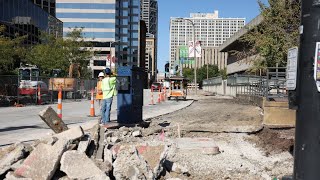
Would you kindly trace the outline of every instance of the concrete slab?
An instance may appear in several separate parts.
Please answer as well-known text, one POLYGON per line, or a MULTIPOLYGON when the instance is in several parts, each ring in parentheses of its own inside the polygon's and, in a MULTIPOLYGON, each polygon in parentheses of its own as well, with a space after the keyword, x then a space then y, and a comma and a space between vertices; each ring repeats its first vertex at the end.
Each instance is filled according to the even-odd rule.
POLYGON ((58 140, 53 146, 45 144, 39 144, 26 159, 23 163, 19 168, 15 170, 14 174, 18 176, 35 179, 41 179, 48 180, 52 178, 55 172, 58 167, 62 154, 66 151, 69 141, 62 139, 63 140, 58 140))
POLYGON ((103 172, 103 171, 99 169, 91 159, 86 156, 86 154, 75 151, 69 151, 65 153, 64 153, 61 159, 61 165, 60 170, 66 173, 69 178, 74 179, 104 179, 106 180, 110 178, 103 172))
POLYGON ((220 153, 219 148, 211 138, 178 138, 180 139, 176 139, 172 140, 177 146, 179 152, 184 153, 199 153, 203 154, 212 155, 218 154, 220 153))

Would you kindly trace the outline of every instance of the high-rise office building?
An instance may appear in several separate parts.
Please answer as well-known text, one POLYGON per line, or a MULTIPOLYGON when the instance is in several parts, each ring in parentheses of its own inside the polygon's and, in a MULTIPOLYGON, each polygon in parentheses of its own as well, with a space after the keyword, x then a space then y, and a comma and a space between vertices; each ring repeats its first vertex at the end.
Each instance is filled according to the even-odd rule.
POLYGON ((139 46, 141 46, 140 41, 140 31, 139 33, 140 25, 140 0, 116 0, 116 32, 115 39, 121 41, 116 44, 116 58, 120 66, 121 65, 133 65, 140 66, 139 46))
POLYGON ((35 5, 33 1, 27 0, 29 1, 23 0, 0 0, 0 25, 5 25, 6 29, 5 35, 11 37, 18 35, 23 36, 27 36, 25 43, 28 44, 35 44, 40 42, 39 36, 41 31, 52 33, 58 35, 62 34, 62 22, 55 17, 51 15, 44 9, 35 5))
MULTIPOLYGON (((245 25, 245 18, 219 18, 217 10, 213 13, 191 13, 188 19, 192 21, 195 25, 195 37, 197 41, 201 41, 201 47, 217 47, 221 45, 225 41, 234 34, 245 25)), ((179 59, 176 59, 176 53, 177 47, 182 46, 187 46, 189 41, 193 41, 193 28, 191 22, 184 20, 179 19, 172 17, 170 21, 170 69, 174 68, 175 64, 179 63, 179 59)), ((199 65, 203 65, 203 63, 198 63, 199 65)), ((215 62, 213 61, 207 61, 210 62, 215 62)))
POLYGON ((115 60, 115 50, 114 45, 119 42, 115 42, 115 31, 116 9, 116 0, 56 0, 56 12, 57 16, 63 23, 63 30, 64 36, 75 28, 82 28, 83 36, 85 40, 92 42, 93 46, 93 50, 95 54, 90 61, 90 67, 93 71, 93 77, 97 77, 98 73, 102 71, 106 67, 115 68, 114 58, 115 60))
POLYGON ((147 29, 148 33, 147 35, 146 56, 146 68, 148 72, 149 76, 149 81, 155 81, 157 76, 156 74, 157 72, 157 50, 158 30, 158 1, 156 0, 141 0, 141 19, 146 22, 147 29))
POLYGON ((35 4, 40 7, 53 16, 55 16, 56 8, 56 0, 29 0, 31 1, 35 4))
POLYGON ((158 33, 158 1, 156 0, 141 0, 141 20, 145 21, 147 27, 148 33, 153 34, 157 39, 158 33))

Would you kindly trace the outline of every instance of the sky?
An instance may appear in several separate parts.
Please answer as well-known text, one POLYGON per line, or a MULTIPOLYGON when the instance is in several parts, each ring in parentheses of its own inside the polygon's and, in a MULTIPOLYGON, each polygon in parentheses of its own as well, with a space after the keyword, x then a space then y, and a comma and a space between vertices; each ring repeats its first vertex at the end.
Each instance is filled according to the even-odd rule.
MULTIPOLYGON (((158 68, 159 72, 163 72, 165 63, 169 61, 169 31, 170 17, 190 17, 190 13, 195 13, 199 12, 204 13, 213 13, 215 9, 219 11, 219 17, 223 17, 226 18, 230 17, 235 18, 246 18, 246 24, 260 13, 260 12, 257 0, 158 0, 158 49, 158 68)), ((267 2, 267 0, 262 0, 262 2, 267 2)))

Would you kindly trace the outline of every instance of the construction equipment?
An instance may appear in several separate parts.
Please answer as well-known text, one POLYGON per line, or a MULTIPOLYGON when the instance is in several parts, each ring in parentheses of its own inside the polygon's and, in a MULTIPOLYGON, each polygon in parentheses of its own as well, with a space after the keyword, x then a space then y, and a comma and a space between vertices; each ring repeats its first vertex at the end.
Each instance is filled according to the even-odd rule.
POLYGON ((23 66, 20 66, 19 71, 19 80, 20 78, 19 87, 19 95, 30 95, 32 96, 37 94, 38 92, 38 87, 40 87, 40 90, 41 94, 47 94, 48 92, 48 88, 47 84, 42 81, 39 81, 39 78, 40 72, 37 66, 27 64, 23 66))
POLYGON ((176 76, 174 77, 170 77, 170 81, 171 83, 170 87, 169 91, 170 90, 169 94, 168 99, 169 100, 173 98, 175 98, 177 100, 181 99, 186 100, 187 94, 187 81, 184 77, 176 76))
POLYGON ((76 84, 77 82, 75 78, 74 77, 74 72, 76 72, 78 79, 80 76, 80 69, 79 71, 80 66, 79 64, 71 63, 69 69, 68 77, 67 78, 63 77, 61 77, 62 75, 62 70, 60 69, 53 69, 51 74, 54 77, 50 78, 49 85, 49 90, 58 92, 61 87, 63 91, 65 91, 74 92, 76 89, 76 84))

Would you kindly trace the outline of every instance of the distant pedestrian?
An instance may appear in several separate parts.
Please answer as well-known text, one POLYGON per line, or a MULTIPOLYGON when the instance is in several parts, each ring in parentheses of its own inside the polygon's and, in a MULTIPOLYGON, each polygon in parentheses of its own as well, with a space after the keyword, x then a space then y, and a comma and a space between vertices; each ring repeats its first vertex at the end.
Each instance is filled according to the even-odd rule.
POLYGON ((108 124, 110 121, 110 114, 113 98, 113 96, 117 95, 116 86, 116 77, 111 77, 111 70, 108 68, 106 68, 105 71, 105 77, 102 81, 102 86, 103 98, 101 111, 102 121, 103 125, 107 126, 107 122, 108 124))
POLYGON ((104 77, 104 73, 102 72, 100 72, 98 76, 98 80, 96 90, 96 100, 98 101, 99 107, 100 112, 101 110, 101 100, 103 100, 102 84, 102 81, 104 77))

